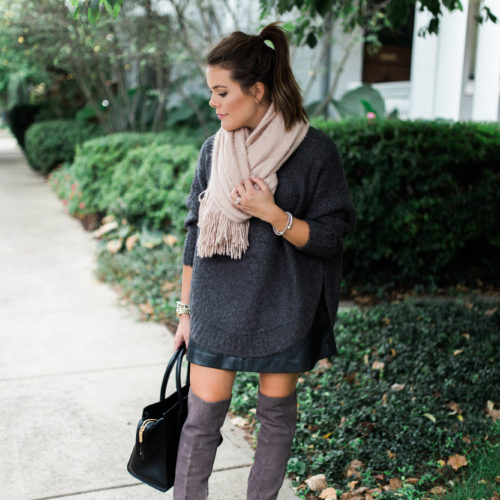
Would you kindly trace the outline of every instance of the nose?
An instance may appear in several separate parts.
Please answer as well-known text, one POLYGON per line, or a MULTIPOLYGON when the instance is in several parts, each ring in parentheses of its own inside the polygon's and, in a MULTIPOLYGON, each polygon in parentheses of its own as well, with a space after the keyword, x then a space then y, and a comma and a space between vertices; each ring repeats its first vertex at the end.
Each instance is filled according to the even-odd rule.
POLYGON ((215 108, 218 106, 218 102, 217 104, 216 99, 214 95, 212 95, 209 101, 209 105, 214 108, 215 108))

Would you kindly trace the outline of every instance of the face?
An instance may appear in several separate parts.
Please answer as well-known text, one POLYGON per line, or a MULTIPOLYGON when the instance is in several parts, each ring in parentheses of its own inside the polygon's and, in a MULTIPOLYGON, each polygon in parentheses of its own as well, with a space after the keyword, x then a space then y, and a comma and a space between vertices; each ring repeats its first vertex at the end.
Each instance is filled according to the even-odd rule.
POLYGON ((217 115, 221 121, 221 127, 227 131, 232 131, 243 127, 247 127, 253 130, 258 124, 268 108, 263 105, 264 89, 263 83, 258 82, 249 89, 250 93, 244 93, 239 84, 230 78, 230 69, 224 69, 219 66, 207 66, 206 73, 207 84, 211 92, 211 97, 208 105, 214 108, 217 115))

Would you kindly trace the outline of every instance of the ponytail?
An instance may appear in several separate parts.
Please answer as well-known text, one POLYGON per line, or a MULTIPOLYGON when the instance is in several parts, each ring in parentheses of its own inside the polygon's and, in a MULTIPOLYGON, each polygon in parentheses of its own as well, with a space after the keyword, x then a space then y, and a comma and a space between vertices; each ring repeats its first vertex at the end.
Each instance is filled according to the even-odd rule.
POLYGON ((249 35, 239 31, 234 32, 216 45, 207 56, 207 65, 212 66, 220 66, 231 71, 231 78, 239 83, 242 89, 246 91, 259 80, 269 89, 271 100, 278 111, 282 113, 287 131, 298 121, 307 122, 308 118, 306 112, 303 107, 301 91, 290 66, 289 45, 289 40, 285 30, 279 26, 279 22, 274 22, 263 28, 259 35, 249 35))

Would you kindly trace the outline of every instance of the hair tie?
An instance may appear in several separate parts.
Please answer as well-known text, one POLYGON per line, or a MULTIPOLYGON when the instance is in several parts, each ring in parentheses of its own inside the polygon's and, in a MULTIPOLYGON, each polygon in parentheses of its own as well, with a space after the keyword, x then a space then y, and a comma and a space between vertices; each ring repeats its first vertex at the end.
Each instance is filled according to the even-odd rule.
POLYGON ((265 46, 266 45, 273 50, 275 50, 275 47, 272 41, 268 39, 265 39, 264 42, 265 46))

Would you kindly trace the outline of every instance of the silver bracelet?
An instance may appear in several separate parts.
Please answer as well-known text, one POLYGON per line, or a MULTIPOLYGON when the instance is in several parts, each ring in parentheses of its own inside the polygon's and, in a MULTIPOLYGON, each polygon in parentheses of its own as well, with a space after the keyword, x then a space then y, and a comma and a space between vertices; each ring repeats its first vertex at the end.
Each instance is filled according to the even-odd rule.
POLYGON ((177 301, 176 304, 176 313, 177 317, 178 317, 183 314, 187 314, 189 315, 191 311, 190 308, 190 304, 185 304, 180 301, 177 301))
POLYGON ((279 236, 283 236, 286 232, 288 230, 292 228, 293 221, 293 217, 291 213, 287 211, 284 212, 287 214, 288 218, 287 224, 283 231, 279 232, 272 226, 273 230, 275 235, 279 236))

